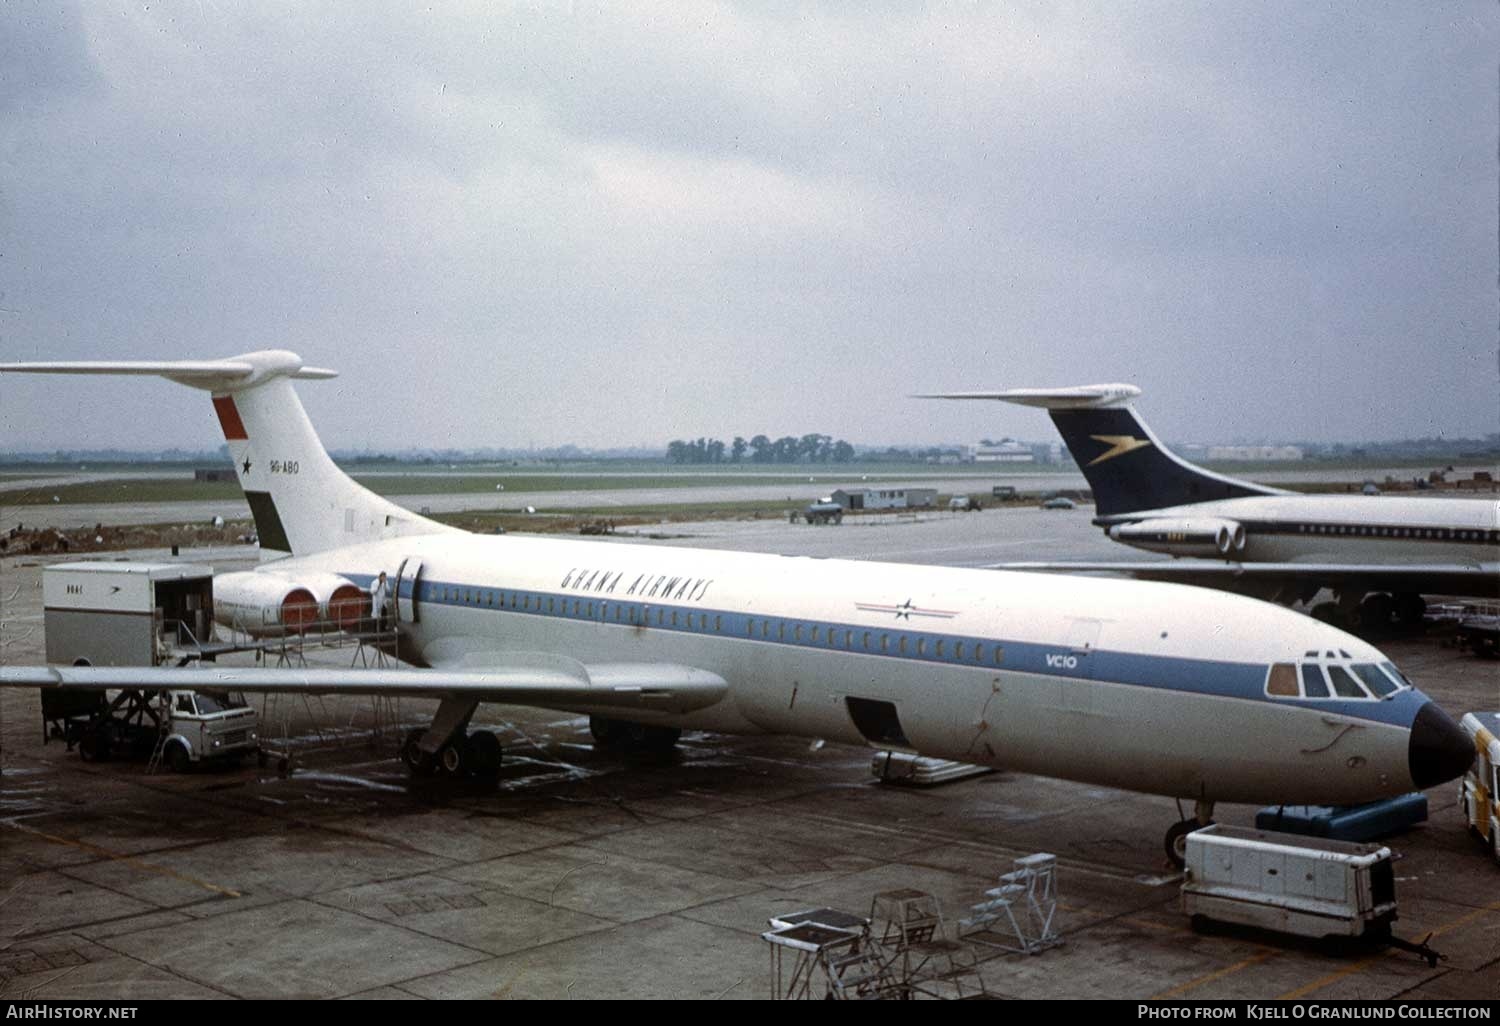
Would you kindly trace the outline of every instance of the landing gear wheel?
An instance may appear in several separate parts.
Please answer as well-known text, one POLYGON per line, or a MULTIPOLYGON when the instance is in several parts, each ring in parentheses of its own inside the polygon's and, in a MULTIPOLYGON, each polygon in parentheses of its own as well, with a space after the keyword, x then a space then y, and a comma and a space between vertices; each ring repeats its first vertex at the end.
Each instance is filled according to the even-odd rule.
POLYGON ((617 748, 635 752, 664 753, 670 751, 680 739, 681 732, 680 728, 654 726, 596 716, 590 718, 590 729, 598 748, 617 748))
POLYGON ((425 731, 419 727, 408 732, 400 751, 401 760, 407 767, 410 774, 415 777, 431 776, 435 771, 436 763, 433 757, 421 751, 419 747, 419 742, 425 731))
POLYGON ((655 727, 649 729, 645 750, 657 753, 666 753, 675 748, 679 741, 682 733, 679 728, 655 727))
POLYGON ((624 740, 621 721, 599 716, 590 716, 589 726, 591 734, 597 747, 608 748, 617 746, 624 740))
POLYGON ((1334 602, 1321 602, 1311 608, 1310 614, 1313 618, 1325 623, 1337 626, 1343 623, 1344 617, 1339 605, 1334 602))
POLYGON ((1391 596, 1385 593, 1375 592, 1365 596, 1359 606, 1360 627, 1367 633, 1381 633, 1389 630, 1395 603, 1391 596))
POLYGON ((463 761, 471 774, 477 779, 485 781, 493 781, 498 779, 502 763, 503 749, 498 738, 492 731, 480 730, 469 735, 464 743, 463 761))
POLYGON ((164 754, 166 763, 174 773, 185 774, 191 771, 192 765, 190 754, 185 744, 179 741, 174 741, 168 745, 164 754))
POLYGON ((1186 838, 1188 834, 1209 824, 1200 823, 1195 817, 1176 822, 1166 833, 1164 840, 1164 847, 1167 857, 1176 868, 1180 869, 1185 866, 1186 838))
POLYGON ((659 754, 669 751, 676 745, 681 735, 681 729, 629 723, 625 723, 624 732, 630 748, 637 751, 659 754))
POLYGON ((464 742, 460 742, 447 744, 439 750, 437 758, 442 771, 446 775, 456 777, 464 775, 468 767, 464 758, 463 747, 464 742))
POLYGON ((80 758, 86 762, 105 761, 109 755, 109 733, 103 726, 86 728, 80 737, 78 747, 80 758))
POLYGON ((1399 623, 1407 627, 1416 627, 1422 624, 1426 609, 1426 601, 1420 594, 1410 593, 1403 593, 1396 596, 1394 602, 1395 615, 1399 623))

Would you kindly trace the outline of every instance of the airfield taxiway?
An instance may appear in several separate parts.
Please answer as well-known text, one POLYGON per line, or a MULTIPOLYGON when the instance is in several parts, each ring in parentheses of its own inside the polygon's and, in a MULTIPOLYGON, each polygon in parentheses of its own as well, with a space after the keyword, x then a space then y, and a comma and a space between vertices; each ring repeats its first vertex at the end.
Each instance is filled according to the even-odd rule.
MULTIPOLYGON (((42 744, 36 694, 5 691, 0 698, 0 996, 9 998, 426 997, 768 997, 767 916, 820 905, 866 912, 875 892, 908 886, 937 895, 951 925, 1018 856, 1041 850, 1058 854, 1064 945, 1037 956, 995 955, 981 967, 990 991, 1008 997, 1494 998, 1500 991, 1500 870, 1464 832, 1451 784, 1429 791, 1430 821, 1389 843, 1403 856, 1397 866, 1398 934, 1430 942, 1448 958, 1435 968, 1401 951, 1335 952, 1263 934, 1194 935, 1176 906, 1177 880, 1161 855, 1161 833, 1177 816, 1172 800, 1003 772, 918 791, 872 780, 869 750, 799 740, 688 734, 673 757, 653 759, 594 751, 581 717, 486 706, 476 716, 502 736, 508 761, 497 789, 409 779, 394 755, 395 739, 431 709, 414 701, 381 711, 392 730, 378 736, 369 700, 281 701, 266 706, 262 732, 298 755, 289 776, 255 766, 172 775, 131 763, 85 764, 58 743, 42 744)), ((1129 558, 1087 523, 1087 508, 1075 511, 993 510, 817 528, 768 520, 637 529, 638 542, 971 565, 1002 559, 1129 558)), ((1385 650, 1451 713, 1500 705, 1498 665, 1453 650, 1439 631, 1382 643, 1385 650)), ((43 658, 40 559, 0 561, 3 658, 16 664, 43 658)), ((181 558, 230 570, 248 565, 249 549, 184 550, 181 558)), ((1250 824, 1254 808, 1220 805, 1220 821, 1250 824)))

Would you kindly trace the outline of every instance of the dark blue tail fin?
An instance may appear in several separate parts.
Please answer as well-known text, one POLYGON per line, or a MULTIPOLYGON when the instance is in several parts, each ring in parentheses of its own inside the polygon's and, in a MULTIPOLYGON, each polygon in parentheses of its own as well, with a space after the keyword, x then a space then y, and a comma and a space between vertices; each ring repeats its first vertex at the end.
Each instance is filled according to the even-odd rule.
POLYGON ((1228 498, 1281 494, 1280 490, 1216 474, 1191 464, 1172 453, 1154 436, 1129 403, 1140 391, 1131 385, 1093 385, 1061 389, 1022 389, 985 393, 956 393, 926 396, 930 398, 992 399, 1047 408, 1064 441, 1088 481, 1094 495, 1097 515, 1103 517, 1228 498))

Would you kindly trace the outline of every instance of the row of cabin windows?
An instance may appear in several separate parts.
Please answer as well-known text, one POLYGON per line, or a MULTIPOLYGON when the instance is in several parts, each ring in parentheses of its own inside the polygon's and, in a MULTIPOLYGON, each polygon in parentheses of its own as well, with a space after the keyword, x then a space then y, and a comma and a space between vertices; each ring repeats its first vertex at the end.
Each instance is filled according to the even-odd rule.
POLYGON ((1298 524, 1298 532, 1303 534, 1338 535, 1403 539, 1415 538, 1449 540, 1476 541, 1493 540, 1492 532, 1475 529, 1388 527, 1363 525, 1334 525, 1298 524))
POLYGON ((1379 700, 1386 698, 1411 685, 1393 664, 1351 663, 1329 663, 1301 662, 1296 664, 1280 663, 1271 666, 1267 674, 1266 694, 1271 697, 1327 699, 1379 700))
MULTIPOLYGON (((841 647, 850 651, 862 651, 947 659, 950 648, 947 640, 827 626, 750 618, 746 620, 745 636, 786 641, 841 647)), ((595 618, 595 602, 577 599, 569 600, 515 593, 447 587, 439 597, 452 602, 483 607, 557 613, 595 618)), ((723 633, 723 614, 684 612, 614 603, 612 620, 646 627, 652 624, 723 633)), ((1003 645, 952 641, 951 649, 953 661, 1003 665, 1003 645)), ((601 602, 599 611, 605 620, 611 619, 610 602, 601 602)))

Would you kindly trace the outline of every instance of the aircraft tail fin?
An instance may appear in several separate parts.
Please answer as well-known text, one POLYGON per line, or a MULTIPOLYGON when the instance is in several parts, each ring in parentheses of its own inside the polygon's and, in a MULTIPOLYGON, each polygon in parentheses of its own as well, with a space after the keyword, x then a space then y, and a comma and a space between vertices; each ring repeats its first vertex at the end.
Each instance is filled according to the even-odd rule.
POLYGON ((1284 494, 1281 490, 1217 474, 1184 460, 1167 448, 1141 419, 1131 403, 1141 390, 1130 384, 1100 384, 1064 388, 930 394, 918 398, 987 399, 1046 408, 1094 493, 1097 515, 1103 517, 1241 496, 1284 494))
POLYGON ((300 357, 287 351, 259 351, 224 360, 196 361, 96 361, 0 364, 0 372, 126 375, 155 375, 209 392, 255 522, 263 552, 302 555, 389 537, 450 531, 454 529, 416 515, 364 488, 337 467, 324 449, 291 383, 291 378, 324 379, 336 376, 331 370, 304 366, 300 357))

